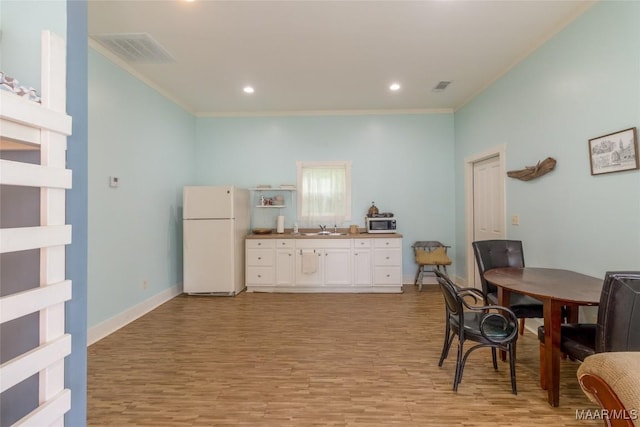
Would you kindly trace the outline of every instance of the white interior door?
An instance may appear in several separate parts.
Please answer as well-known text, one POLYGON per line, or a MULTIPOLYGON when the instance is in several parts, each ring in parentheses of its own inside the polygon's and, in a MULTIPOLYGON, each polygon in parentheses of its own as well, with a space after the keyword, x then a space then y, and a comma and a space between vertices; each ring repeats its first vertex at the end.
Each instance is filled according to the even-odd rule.
MULTIPOLYGON (((468 214, 471 218, 471 230, 470 234, 471 241, 480 240, 501 239, 505 238, 505 208, 503 155, 499 152, 488 157, 484 156, 476 161, 471 161, 471 208, 468 214)), ((470 285, 479 288, 481 287, 477 266, 471 246, 469 241, 469 255, 470 259, 468 264, 473 273, 469 279, 470 285)))

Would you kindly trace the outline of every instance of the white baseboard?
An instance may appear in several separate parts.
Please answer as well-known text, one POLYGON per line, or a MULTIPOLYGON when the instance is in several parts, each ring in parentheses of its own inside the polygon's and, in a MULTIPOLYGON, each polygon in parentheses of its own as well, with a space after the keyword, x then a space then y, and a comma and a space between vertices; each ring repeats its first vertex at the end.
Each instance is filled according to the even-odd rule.
POLYGON ((133 321, 144 315, 183 292, 182 291, 182 285, 176 285, 159 293, 115 316, 102 322, 95 326, 88 329, 87 334, 87 346, 90 346, 133 321))
MULTIPOLYGON (((423 285, 436 285, 438 284, 434 274, 423 274, 423 279, 422 281, 423 285)), ((403 284, 413 284, 415 279, 415 275, 403 275, 403 284)))
POLYGON ((539 326, 543 326, 544 323, 542 318, 527 318, 525 321, 525 329, 537 336, 537 331, 539 326))

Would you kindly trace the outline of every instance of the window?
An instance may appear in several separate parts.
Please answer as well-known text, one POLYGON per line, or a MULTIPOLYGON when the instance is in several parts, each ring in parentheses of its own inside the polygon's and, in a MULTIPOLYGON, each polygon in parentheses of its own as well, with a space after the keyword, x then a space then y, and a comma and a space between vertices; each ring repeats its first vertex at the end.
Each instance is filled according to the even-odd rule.
POLYGON ((299 162, 297 163, 298 211, 298 220, 304 225, 310 227, 316 227, 320 224, 341 226, 345 220, 351 220, 351 161, 319 162, 299 162))

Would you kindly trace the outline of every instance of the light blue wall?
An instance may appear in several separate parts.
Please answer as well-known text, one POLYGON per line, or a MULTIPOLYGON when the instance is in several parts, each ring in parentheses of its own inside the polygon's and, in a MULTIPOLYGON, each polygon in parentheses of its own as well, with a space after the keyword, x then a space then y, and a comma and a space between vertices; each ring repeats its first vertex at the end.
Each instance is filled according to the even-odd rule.
POLYGON ((40 90, 40 30, 49 30, 62 37, 66 37, 67 25, 66 1, 0 0, 0 19, 2 34, 0 41, 0 70, 13 77, 17 78, 21 85, 29 86, 40 90))
POLYGON ((195 149, 195 118, 95 51, 89 50, 89 248, 88 317, 90 328, 181 282, 181 201, 182 187, 192 179, 195 149), (109 188, 109 176, 120 178, 120 188, 109 188), (148 287, 144 290, 142 284, 146 279, 148 287))
MULTIPOLYGON (((520 169, 550 156, 557 160, 556 169, 543 177, 527 182, 506 178, 506 218, 519 214, 520 226, 507 225, 507 237, 523 240, 527 265, 565 268, 602 278, 607 270, 640 268, 640 170, 591 177, 588 153, 588 139, 631 127, 640 127, 640 2, 600 2, 493 85, 473 101, 455 114, 456 167, 456 241, 459 248, 465 248, 464 158, 500 144, 506 144, 506 170, 520 169)), ((466 256, 463 250, 457 253, 458 274, 465 277, 466 256)))
MULTIPOLYGON (((199 118, 197 126, 197 157, 198 184, 232 184, 244 187, 254 187, 259 184, 296 184, 296 161, 352 160, 352 221, 346 222, 364 226, 364 218, 372 200, 381 211, 391 211, 396 215, 400 232, 404 235, 404 275, 412 276, 416 268, 410 246, 416 240, 439 240, 452 245, 454 237, 453 168, 453 114, 412 114, 408 115, 346 115, 338 116, 231 118, 199 118)), ((253 216, 254 226, 275 227, 275 211, 262 210, 253 216)), ((295 220, 295 209, 289 208, 282 211, 286 215, 285 226, 290 228, 295 220)))
POLYGON ((66 258, 66 268, 67 276, 73 283, 72 300, 66 304, 66 329, 72 336, 72 354, 65 361, 65 385, 71 389, 72 403, 70 411, 65 415, 65 425, 80 427, 86 425, 87 411, 87 356, 87 243, 88 157, 87 60, 87 2, 74 0, 67 3, 68 28, 67 33, 67 111, 73 118, 72 135, 68 138, 67 165, 73 172, 72 190, 68 191, 66 200, 67 222, 72 225, 73 235, 72 244, 67 247, 66 258))

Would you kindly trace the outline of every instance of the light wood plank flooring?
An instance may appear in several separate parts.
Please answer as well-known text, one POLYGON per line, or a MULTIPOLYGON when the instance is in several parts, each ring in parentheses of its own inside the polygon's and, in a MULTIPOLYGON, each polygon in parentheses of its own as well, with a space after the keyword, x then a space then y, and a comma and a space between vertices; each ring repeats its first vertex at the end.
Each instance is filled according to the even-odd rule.
POLYGON ((412 286, 405 286, 404 294, 276 294, 244 293, 234 297, 213 297, 179 296, 88 348, 88 426, 535 426, 585 426, 602 425, 597 421, 576 420, 576 410, 596 409, 580 391, 575 375, 578 363, 562 361, 561 400, 559 408, 551 408, 546 401, 546 393, 538 386, 538 346, 536 337, 528 332, 518 343, 517 380, 519 395, 511 395, 507 363, 501 363, 497 372, 491 368, 490 350, 479 350, 471 356, 458 392, 451 391, 455 365, 455 347, 441 369, 437 365, 444 334, 442 297, 437 286, 424 286, 422 293, 412 286))

